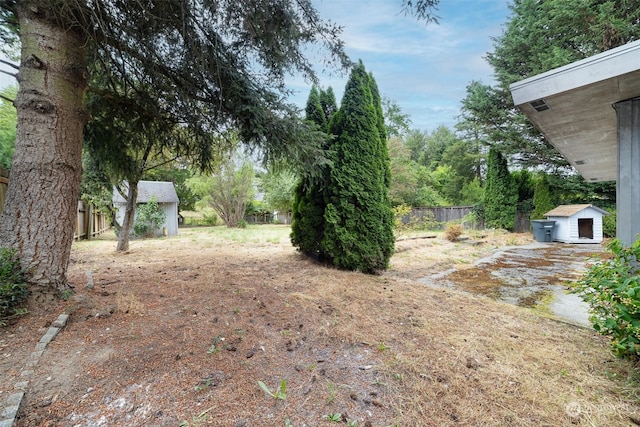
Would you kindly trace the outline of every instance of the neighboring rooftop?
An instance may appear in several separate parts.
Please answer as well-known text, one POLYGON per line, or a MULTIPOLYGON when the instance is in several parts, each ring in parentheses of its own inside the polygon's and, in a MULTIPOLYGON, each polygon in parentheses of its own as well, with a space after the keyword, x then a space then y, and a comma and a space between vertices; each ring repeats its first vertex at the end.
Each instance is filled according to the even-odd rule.
POLYGON ((585 59, 515 83, 510 86, 514 102, 544 135, 547 139, 578 171, 586 180, 591 182, 613 180, 617 180, 617 119, 613 104, 640 96, 640 40, 601 53, 585 59))

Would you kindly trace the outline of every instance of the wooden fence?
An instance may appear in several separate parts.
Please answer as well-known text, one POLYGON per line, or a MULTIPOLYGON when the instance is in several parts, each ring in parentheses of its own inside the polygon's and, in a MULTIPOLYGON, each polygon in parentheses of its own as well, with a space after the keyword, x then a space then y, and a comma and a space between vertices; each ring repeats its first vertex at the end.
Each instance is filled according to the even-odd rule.
POLYGON ((76 229, 74 235, 74 239, 79 240, 89 240, 94 237, 103 233, 111 228, 110 219, 107 215, 95 209, 92 205, 79 201, 76 222, 76 229))
MULTIPOLYGON (((463 219, 473 212, 473 206, 452 206, 448 207, 415 207, 403 220, 403 222, 428 223, 429 227, 435 229, 443 229, 446 223, 453 221, 463 221, 463 219)), ((530 220, 529 221, 530 212, 520 211, 516 211, 514 232, 527 232, 531 231, 530 220)), ((464 221, 463 224, 466 228, 479 229, 484 229, 484 224, 480 221, 473 221, 464 221)))
POLYGON ((427 222, 435 226, 443 225, 448 222, 461 220, 473 211, 473 206, 452 206, 448 207, 417 207, 412 209, 408 216, 408 221, 427 222))
MULTIPOLYGON (((110 229, 110 220, 106 214, 97 211, 90 205, 85 205, 82 201, 78 201, 78 206, 74 239, 78 240, 83 239, 89 239, 98 235, 110 229)), ((3 211, 9 180, 9 171, 0 167, 0 215, 3 211)))
POLYGON ((249 224, 291 224, 292 216, 291 212, 274 212, 276 213, 268 212, 262 212, 264 213, 245 215, 244 220, 249 224))

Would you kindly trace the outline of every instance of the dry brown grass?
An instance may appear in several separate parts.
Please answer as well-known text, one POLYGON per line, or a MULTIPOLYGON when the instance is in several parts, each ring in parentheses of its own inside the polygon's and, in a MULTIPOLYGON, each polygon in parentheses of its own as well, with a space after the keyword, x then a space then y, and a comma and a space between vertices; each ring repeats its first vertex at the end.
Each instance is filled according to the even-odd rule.
POLYGON ((363 342, 375 348, 382 342, 389 348, 381 352, 383 363, 378 367, 381 387, 395 409, 399 426, 478 425, 556 426, 569 424, 598 426, 629 425, 629 417, 639 414, 637 400, 625 398, 621 383, 612 382, 612 378, 625 378, 636 375, 630 365, 609 356, 606 340, 589 331, 541 318, 527 310, 447 290, 435 290, 402 281, 388 281, 376 277, 376 284, 358 282, 344 276, 341 280, 324 283, 317 292, 323 299, 331 301, 338 313, 327 333, 353 345, 363 342))
POLYGON ((341 271, 317 264, 297 254, 288 244, 286 227, 250 228, 246 230, 207 229, 182 231, 178 238, 134 242, 130 254, 111 254, 112 241, 97 241, 74 245, 72 277, 83 279, 86 269, 94 270, 96 289, 90 292, 76 286, 88 301, 73 308, 72 322, 47 351, 36 376, 53 380, 31 383, 18 425, 68 425, 73 416, 89 421, 104 416, 110 425, 149 425, 142 409, 154 415, 152 425, 175 426, 209 409, 199 424, 226 426, 283 426, 288 418, 294 426, 331 426, 322 416, 339 411, 358 421, 358 426, 627 426, 640 416, 635 370, 631 364, 611 357, 606 339, 591 331, 537 316, 535 312, 452 290, 426 287, 414 279, 453 268, 465 268, 497 247, 531 242, 530 234, 478 233, 470 236, 484 241, 481 245, 447 241, 444 237, 400 241, 389 272, 377 276, 341 271), (287 379, 287 400, 277 402, 256 386, 258 379, 272 388, 287 379), (114 302, 118 308, 111 318, 93 318, 90 311, 114 302), (225 337, 225 347, 220 353, 206 354, 215 336, 225 337), (134 402, 130 413, 109 404, 114 398, 134 402), (209 375, 217 385, 194 390, 209 375))

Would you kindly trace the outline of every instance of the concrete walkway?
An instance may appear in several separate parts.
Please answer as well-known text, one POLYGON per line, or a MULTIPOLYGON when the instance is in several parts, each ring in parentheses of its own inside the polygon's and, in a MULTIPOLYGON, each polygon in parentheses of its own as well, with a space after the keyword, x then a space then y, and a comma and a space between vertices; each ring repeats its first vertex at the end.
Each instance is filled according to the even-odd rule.
MULTIPOLYGON (((603 246, 592 244, 543 243, 538 242, 527 245, 501 248, 486 258, 478 260, 473 268, 485 272, 489 271, 492 286, 489 294, 492 298, 512 304, 529 307, 533 306, 551 314, 555 318, 575 325, 589 327, 588 314, 588 307, 578 295, 568 293, 570 283, 579 279, 585 271, 586 265, 594 255, 604 252, 603 246)), ((467 290, 452 279, 454 270, 419 280, 423 283, 435 286, 467 290)))

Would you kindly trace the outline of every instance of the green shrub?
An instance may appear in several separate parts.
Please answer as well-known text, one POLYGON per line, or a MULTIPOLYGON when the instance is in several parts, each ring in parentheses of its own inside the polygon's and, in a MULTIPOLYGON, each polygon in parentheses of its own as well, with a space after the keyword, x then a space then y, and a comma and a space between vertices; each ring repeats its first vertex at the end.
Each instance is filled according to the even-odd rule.
POLYGON ((210 226, 215 226, 219 224, 220 223, 220 219, 218 215, 214 212, 210 214, 203 212, 201 223, 205 225, 210 226))
POLYGON ((410 215, 412 211, 412 207, 405 204, 400 204, 400 205, 393 207, 394 219, 394 228, 398 231, 402 231, 410 228, 410 224, 411 220, 410 215))
POLYGON ((611 214, 603 216, 603 235, 606 237, 612 237, 612 238, 616 237, 616 209, 610 209, 612 208, 606 210, 611 214))
POLYGON ((157 201, 153 195, 151 199, 146 203, 137 205, 137 214, 133 226, 135 235, 141 237, 153 237, 154 234, 165 221, 167 216, 165 214, 160 208, 157 201))
POLYGON ((575 286, 574 292, 579 294, 590 306, 590 320, 595 330, 603 335, 611 336, 611 348, 614 354, 620 357, 637 357, 640 353, 640 267, 637 262, 640 257, 640 239, 629 247, 625 247, 619 240, 614 239, 607 245, 607 249, 611 252, 611 256, 596 262, 590 266, 584 276, 579 280, 575 286))
POLYGON ((25 300, 28 294, 28 289, 25 278, 24 272, 21 268, 17 259, 15 252, 6 248, 0 248, 0 323, 2 323, 2 319, 12 316, 18 313, 17 306, 25 300))

